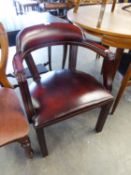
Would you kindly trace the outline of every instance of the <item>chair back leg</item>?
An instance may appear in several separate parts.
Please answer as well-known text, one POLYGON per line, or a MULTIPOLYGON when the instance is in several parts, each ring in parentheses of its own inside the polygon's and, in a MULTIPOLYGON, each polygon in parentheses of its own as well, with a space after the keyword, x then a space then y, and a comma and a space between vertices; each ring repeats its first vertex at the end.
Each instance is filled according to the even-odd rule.
POLYGON ((47 149, 45 137, 44 130, 43 128, 36 128, 36 132, 39 144, 42 155, 44 157, 48 155, 48 150, 47 149))

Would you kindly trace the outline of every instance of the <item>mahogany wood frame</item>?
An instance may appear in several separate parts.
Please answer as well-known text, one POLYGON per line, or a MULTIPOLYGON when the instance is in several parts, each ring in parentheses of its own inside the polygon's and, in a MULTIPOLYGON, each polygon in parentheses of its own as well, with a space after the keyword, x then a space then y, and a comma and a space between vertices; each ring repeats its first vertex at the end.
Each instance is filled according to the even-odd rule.
POLYGON ((97 133, 98 132, 102 131, 104 125, 111 106, 113 102, 113 97, 109 99, 91 106, 85 107, 81 109, 71 112, 60 117, 47 122, 41 125, 38 125, 37 120, 39 116, 39 110, 35 109, 32 103, 31 95, 29 90, 28 83, 24 74, 24 69, 22 63, 25 58, 32 75, 34 81, 39 84, 40 82, 40 77, 35 66, 33 59, 30 52, 39 48, 52 46, 55 45, 70 45, 69 60, 69 67, 73 72, 76 68, 77 47, 80 46, 87 48, 101 55, 105 59, 103 69, 103 83, 106 89, 111 90, 112 88, 112 70, 114 62, 114 55, 106 48, 100 45, 87 40, 85 41, 83 40, 81 32, 79 28, 71 24, 57 23, 47 25, 38 25, 27 28, 19 33, 17 40, 17 52, 14 57, 13 61, 13 65, 15 73, 20 89, 23 100, 28 117, 28 120, 33 123, 34 127, 36 131, 38 140, 41 150, 42 155, 44 156, 48 155, 47 147, 45 142, 44 129, 45 127, 74 116, 77 114, 90 110, 97 107, 101 107, 101 111, 98 118, 95 129, 97 133), (26 38, 26 34, 34 32, 35 31, 39 33, 39 35, 32 35, 28 41, 28 38, 25 43, 24 41, 25 36, 26 38), (62 31, 69 27, 71 28, 66 32, 68 33, 62 31), (58 32, 53 36, 52 32, 58 32), (46 27, 48 32, 46 37, 46 27), (69 33, 69 40, 68 38, 69 33))

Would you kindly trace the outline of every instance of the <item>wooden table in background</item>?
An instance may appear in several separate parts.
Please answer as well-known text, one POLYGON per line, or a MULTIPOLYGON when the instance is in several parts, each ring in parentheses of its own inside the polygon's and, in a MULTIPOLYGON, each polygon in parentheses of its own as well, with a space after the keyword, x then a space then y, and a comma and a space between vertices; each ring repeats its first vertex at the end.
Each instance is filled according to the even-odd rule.
POLYGON ((95 35, 101 37, 102 41, 103 44, 108 46, 117 47, 116 54, 115 58, 116 56, 114 67, 114 77, 118 68, 121 57, 124 49, 131 49, 131 12, 126 10, 121 9, 127 5, 131 4, 131 3, 119 3, 121 4, 116 4, 116 6, 114 12, 111 12, 111 4, 107 4, 106 6, 106 10, 105 10, 101 25, 100 27, 97 27, 100 10, 101 5, 83 6, 79 7, 78 11, 77 13, 73 13, 73 9, 69 10, 67 14, 68 19, 73 23, 78 25, 82 28, 86 30, 87 32, 95 35))

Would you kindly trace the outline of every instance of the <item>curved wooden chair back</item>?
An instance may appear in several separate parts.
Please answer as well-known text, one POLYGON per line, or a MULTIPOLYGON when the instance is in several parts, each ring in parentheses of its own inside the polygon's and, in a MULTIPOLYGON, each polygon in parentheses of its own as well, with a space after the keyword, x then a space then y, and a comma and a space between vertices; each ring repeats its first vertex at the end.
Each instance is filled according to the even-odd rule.
POLYGON ((8 80, 6 76, 6 69, 8 57, 8 39, 7 34, 1 22, 0 24, 0 50, 1 48, 0 57, 0 84, 5 87, 12 87, 12 86, 8 80))
POLYGON ((1 53, 0 60, 0 85, 3 87, 0 87, 0 147, 4 146, 5 145, 16 141, 20 143, 25 150, 26 153, 31 159, 33 155, 32 152, 32 150, 30 142, 28 135, 29 131, 29 128, 27 120, 26 120, 23 112, 18 98, 15 92, 14 93, 14 89, 9 89, 13 87, 6 77, 6 69, 8 57, 8 41, 7 34, 4 29, 3 25, 0 22, 0 48, 1 50, 0 55, 1 53))

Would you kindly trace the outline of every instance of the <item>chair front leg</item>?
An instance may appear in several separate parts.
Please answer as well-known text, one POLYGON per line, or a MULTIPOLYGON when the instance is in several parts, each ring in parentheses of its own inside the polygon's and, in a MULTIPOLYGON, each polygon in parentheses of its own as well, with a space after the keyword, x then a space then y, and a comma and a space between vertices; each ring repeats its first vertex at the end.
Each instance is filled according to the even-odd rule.
POLYGON ((18 141, 24 149, 26 154, 29 158, 33 158, 33 149, 32 151, 30 140, 28 136, 26 136, 22 138, 18 140, 18 141))
POLYGON ((48 150, 47 149, 45 137, 44 130, 43 128, 35 128, 36 130, 36 132, 39 144, 42 155, 44 157, 48 155, 48 150))
POLYGON ((111 101, 107 104, 101 107, 101 110, 97 121, 96 126, 95 128, 96 132, 101 132, 103 128, 108 115, 113 102, 113 100, 111 101))

